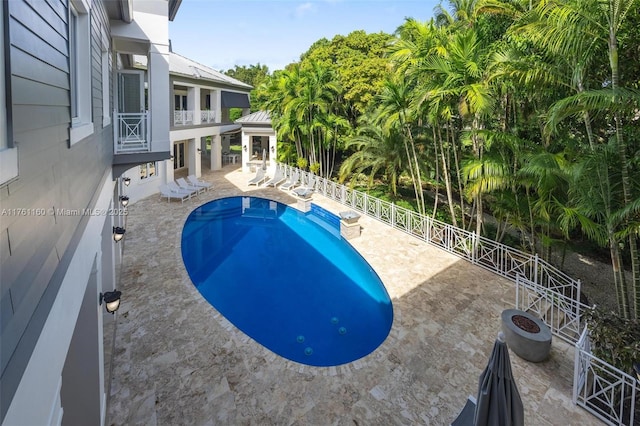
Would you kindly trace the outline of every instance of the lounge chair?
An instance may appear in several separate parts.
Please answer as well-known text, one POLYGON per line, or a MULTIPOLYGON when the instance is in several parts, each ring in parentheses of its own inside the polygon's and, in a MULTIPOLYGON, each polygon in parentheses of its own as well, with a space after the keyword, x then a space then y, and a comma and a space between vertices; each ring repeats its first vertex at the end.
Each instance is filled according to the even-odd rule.
POLYGON ((292 190, 296 195, 302 198, 308 198, 315 191, 315 187, 316 179, 315 175, 311 174, 309 176, 307 184, 301 186, 292 190))
POLYGON ((271 186, 275 187, 280 183, 286 179, 286 177, 284 173, 284 170, 280 167, 279 166, 276 170, 275 175, 270 179, 266 181, 261 185, 267 187, 271 186))
POLYGON ((248 181, 248 185, 258 185, 264 181, 268 179, 268 178, 264 169, 260 168, 259 167, 256 173, 256 174, 253 178, 248 181))
POLYGON ((183 189, 195 191, 198 193, 206 191, 206 188, 193 185, 189 183, 183 178, 179 178, 175 180, 179 187, 183 188, 183 189))
POLYGON ((162 198, 166 197, 168 202, 170 203, 170 198, 180 199, 183 204, 185 200, 186 199, 190 199, 191 195, 189 192, 175 192, 170 189, 167 185, 161 185, 160 188, 160 193, 162 198))
POLYGON ((294 187, 298 185, 299 175, 299 171, 295 170, 288 180, 283 184, 280 187, 280 189, 287 190, 293 189, 294 187))
POLYGON ((197 195, 199 191, 197 190, 186 189, 179 186, 175 181, 170 181, 172 182, 168 182, 166 186, 168 187, 170 191, 175 193, 182 194, 188 194, 190 198, 192 195, 197 195))
POLYGON ((188 177, 187 175, 187 180, 190 184, 195 186, 204 188, 207 190, 213 189, 213 185, 210 183, 199 179, 194 175, 189 175, 188 177))

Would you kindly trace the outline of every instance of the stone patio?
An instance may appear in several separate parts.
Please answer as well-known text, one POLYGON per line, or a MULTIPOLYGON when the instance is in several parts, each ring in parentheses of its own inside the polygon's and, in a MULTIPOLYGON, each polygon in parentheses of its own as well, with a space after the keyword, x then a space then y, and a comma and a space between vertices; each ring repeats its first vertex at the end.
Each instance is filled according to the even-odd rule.
MULTIPOLYGON (((181 259, 180 242, 181 229, 189 213, 199 205, 215 198, 244 194, 260 196, 295 206, 295 199, 280 189, 248 187, 249 176, 230 164, 220 172, 205 172, 203 178, 214 184, 214 189, 184 204, 154 196, 129 206, 121 278, 118 288, 123 291, 123 301, 116 318, 115 345, 106 425, 212 425, 216 424, 279 425, 448 425, 463 407, 468 396, 477 393, 478 378, 486 364, 500 326, 500 311, 513 307, 515 292, 512 282, 419 241, 370 218, 361 217, 362 235, 349 241, 378 273, 394 303, 394 321, 389 337, 375 352, 357 361, 336 367, 312 367, 289 361, 269 351, 238 330, 203 299, 189 279, 181 259)), ((597 419, 571 403, 574 348, 555 337, 549 360, 538 364, 529 363, 511 353, 512 367, 523 400, 527 425, 584 425, 601 424, 597 419)), ((317 194, 313 202, 335 213, 346 208, 317 194)))

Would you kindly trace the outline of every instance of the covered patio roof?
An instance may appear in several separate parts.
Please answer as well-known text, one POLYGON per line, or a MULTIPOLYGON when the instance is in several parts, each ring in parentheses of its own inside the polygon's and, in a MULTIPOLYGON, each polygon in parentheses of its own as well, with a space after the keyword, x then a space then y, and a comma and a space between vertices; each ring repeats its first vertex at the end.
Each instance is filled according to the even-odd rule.
POLYGON ((270 113, 267 111, 257 111, 250 114, 239 118, 235 122, 244 126, 246 125, 249 127, 272 127, 271 122, 270 113))

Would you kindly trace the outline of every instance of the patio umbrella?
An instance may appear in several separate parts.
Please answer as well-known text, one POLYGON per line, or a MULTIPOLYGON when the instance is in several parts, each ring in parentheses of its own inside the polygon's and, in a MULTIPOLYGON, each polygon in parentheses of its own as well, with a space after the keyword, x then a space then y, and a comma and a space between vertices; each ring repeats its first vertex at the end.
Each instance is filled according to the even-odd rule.
POLYGON ((479 378, 479 386, 474 421, 475 426, 524 426, 524 411, 522 401, 513 377, 508 349, 501 331, 494 345, 492 353, 487 366, 479 378))
POLYGON ((265 170, 267 169, 266 162, 267 149, 263 149, 262 158, 262 169, 265 170))

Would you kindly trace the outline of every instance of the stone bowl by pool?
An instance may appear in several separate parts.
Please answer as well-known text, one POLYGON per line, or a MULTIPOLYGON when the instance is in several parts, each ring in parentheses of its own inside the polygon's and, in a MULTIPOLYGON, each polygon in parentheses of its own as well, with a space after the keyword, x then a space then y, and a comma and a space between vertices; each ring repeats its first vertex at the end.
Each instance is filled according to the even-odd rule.
POLYGON ((312 366, 334 366, 354 361, 371 353, 386 339, 393 321, 392 303, 383 284, 373 269, 348 242, 319 224, 319 219, 277 202, 254 197, 231 197, 212 201, 197 208, 189 216, 182 231, 182 254, 186 269, 193 283, 208 302, 240 330, 262 345, 284 358, 312 366))
POLYGON ((350 210, 348 211, 344 211, 339 213, 340 218, 344 221, 349 224, 357 222, 361 215, 354 211, 350 210))

